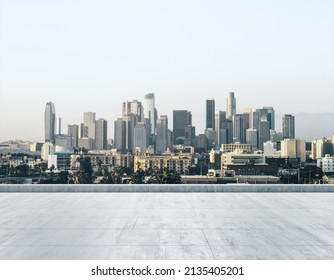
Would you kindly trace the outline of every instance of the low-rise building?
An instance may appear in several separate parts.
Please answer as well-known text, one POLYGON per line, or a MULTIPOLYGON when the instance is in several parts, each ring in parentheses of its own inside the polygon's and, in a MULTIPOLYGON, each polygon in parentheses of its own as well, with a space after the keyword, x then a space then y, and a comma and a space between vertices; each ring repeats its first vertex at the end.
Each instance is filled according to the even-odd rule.
POLYGON ((176 171, 180 174, 186 174, 188 171, 191 164, 192 159, 191 155, 180 154, 182 155, 175 155, 153 156, 134 156, 134 172, 136 172, 139 168, 145 171, 149 169, 164 169, 176 171))

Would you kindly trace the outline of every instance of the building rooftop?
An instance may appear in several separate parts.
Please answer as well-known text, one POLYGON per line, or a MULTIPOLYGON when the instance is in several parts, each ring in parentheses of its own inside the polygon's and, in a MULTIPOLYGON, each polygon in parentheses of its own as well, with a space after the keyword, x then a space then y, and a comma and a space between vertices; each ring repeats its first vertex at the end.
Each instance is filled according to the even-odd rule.
POLYGON ((304 193, 271 193, 261 192, 243 193, 205 192, 175 193, 148 192, 76 193, 72 192, 34 193, 0 192, 0 259, 136 259, 304 259, 334 259, 334 194, 326 192, 304 193))

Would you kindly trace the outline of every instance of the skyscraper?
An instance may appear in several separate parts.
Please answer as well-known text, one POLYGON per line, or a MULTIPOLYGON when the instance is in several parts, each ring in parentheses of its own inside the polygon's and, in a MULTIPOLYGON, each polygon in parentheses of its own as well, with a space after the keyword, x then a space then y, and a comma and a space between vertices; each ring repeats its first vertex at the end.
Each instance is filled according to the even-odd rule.
POLYGON ((56 120, 56 134, 61 134, 61 117, 57 117, 56 120))
POLYGON ((107 121, 101 118, 97 120, 95 126, 95 149, 99 150, 103 150, 107 149, 107 143, 108 145, 107 138, 107 121))
POLYGON ((206 129, 210 128, 214 130, 215 130, 215 100, 213 99, 207 99, 206 102, 206 129))
POLYGON ((173 113, 173 128, 174 140, 174 144, 181 143, 183 144, 185 139, 185 130, 188 125, 192 126, 192 116, 190 111, 184 110, 174 110, 173 113))
POLYGON ((226 105, 226 118, 232 120, 232 118, 236 113, 236 100, 234 96, 234 92, 229 92, 228 95, 226 105))
POLYGON ((117 150, 124 151, 125 149, 126 132, 125 131, 125 122, 122 118, 118 118, 114 123, 114 146, 117 150))
POLYGON ((165 152, 167 148, 168 144, 168 117, 165 115, 161 115, 157 120, 157 127, 156 148, 156 152, 157 154, 161 154, 165 152))
POLYGON ((237 114, 232 117, 233 125, 233 142, 238 141, 236 142, 245 143, 245 138, 244 119, 244 114, 237 114))
POLYGON ((143 104, 144 110, 144 118, 146 118, 150 120, 151 132, 153 134, 155 134, 156 124, 156 115, 155 102, 155 98, 154 93, 149 93, 144 96, 144 100, 143 104))
POLYGON ((93 139, 95 139, 95 112, 84 112, 84 133, 83 137, 93 139))
POLYGON ((149 135, 147 132, 150 126, 148 119, 146 119, 147 121, 147 126, 144 122, 140 122, 134 127, 133 140, 133 145, 134 149, 138 149, 140 150, 140 154, 144 154, 147 147, 148 147, 149 143, 149 135))
POLYGON ((268 106, 262 108, 266 110, 267 110, 268 115, 268 119, 270 122, 270 129, 275 130, 275 112, 273 108, 274 107, 268 106))
POLYGON ((270 122, 264 119, 262 119, 259 124, 258 135, 258 148, 263 151, 263 144, 268 141, 270 140, 270 122))
POLYGON ((53 103, 51 102, 49 102, 46 104, 44 117, 45 129, 45 142, 49 141, 50 142, 54 143, 55 141, 55 122, 56 118, 55 113, 55 107, 53 103))
POLYGON ((252 146, 252 150, 257 149, 258 145, 258 134, 257 129, 252 129, 250 128, 246 130, 246 144, 251 144, 252 146))
POLYGON ((282 116, 282 127, 283 139, 294 139, 295 137, 295 120, 294 116, 286 114, 282 116))
POLYGON ((142 122, 144 118, 144 109, 142 105, 142 103, 137 100, 134 100, 130 102, 128 101, 122 103, 122 118, 124 118, 127 114, 131 113, 137 116, 137 122, 142 122))
POLYGON ((75 124, 71 125, 68 125, 68 135, 70 135, 71 139, 71 147, 77 148, 78 146, 79 126, 75 124))

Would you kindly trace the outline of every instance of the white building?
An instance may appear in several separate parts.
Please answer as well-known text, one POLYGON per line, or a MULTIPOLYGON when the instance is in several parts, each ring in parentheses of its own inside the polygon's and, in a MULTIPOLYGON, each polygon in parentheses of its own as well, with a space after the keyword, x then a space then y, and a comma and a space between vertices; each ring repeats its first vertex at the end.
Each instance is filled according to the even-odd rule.
POLYGON ((317 159, 317 166, 321 168, 323 172, 327 173, 332 172, 334 172, 334 157, 329 155, 330 154, 326 154, 325 157, 317 159))

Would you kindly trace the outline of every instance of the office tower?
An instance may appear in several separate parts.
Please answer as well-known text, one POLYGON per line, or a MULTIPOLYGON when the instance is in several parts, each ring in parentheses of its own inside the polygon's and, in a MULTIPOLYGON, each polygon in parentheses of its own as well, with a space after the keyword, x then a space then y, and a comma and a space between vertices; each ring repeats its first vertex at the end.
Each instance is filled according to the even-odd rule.
POLYGON ((258 148, 261 150, 263 150, 263 144, 268 141, 270 140, 270 125, 269 121, 262 119, 259 124, 258 135, 258 148))
POLYGON ((137 124, 136 119, 137 121, 137 116, 131 113, 125 115, 124 119, 125 123, 125 149, 128 150, 133 150, 134 148, 133 144, 134 144, 133 138, 134 132, 134 128, 137 124))
POLYGON ((285 139, 281 141, 281 155, 282 157, 293 158, 300 158, 301 161, 305 161, 306 159, 306 142, 305 140, 293 139, 285 139))
POLYGON ((156 153, 159 154, 166 152, 168 144, 168 117, 165 115, 161 115, 157 120, 157 124, 156 128, 157 132, 156 141, 156 153))
POLYGON ((252 127, 252 109, 250 108, 244 108, 243 112, 244 120, 244 129, 246 130, 252 127))
POLYGON ((232 118, 236 113, 236 100, 234 96, 234 92, 229 92, 228 95, 226 105, 226 118, 230 120, 232 120, 232 118))
POLYGON ((134 100, 130 102, 128 101, 122 103, 122 118, 124 118, 127 114, 131 113, 137 116, 137 122, 142 122, 144 119, 144 109, 142 105, 142 103, 137 100, 134 100))
POLYGON ((153 134, 155 134, 156 122, 156 115, 155 102, 155 98, 154 93, 149 93, 144 96, 144 100, 143 104, 144 110, 144 117, 150 120, 151 132, 153 134))
POLYGON ((83 137, 93 139, 95 139, 95 112, 84 112, 84 130, 83 137))
POLYGON ((68 125, 68 135, 70 135, 71 139, 71 147, 76 148, 78 147, 79 130, 79 126, 75 124, 71 125, 68 125))
POLYGON ((148 120, 147 125, 148 123, 148 127, 144 122, 140 122, 134 127, 133 140, 133 148, 139 152, 137 153, 144 154, 146 149, 149 145, 149 136, 148 132, 150 121, 147 119, 148 120))
POLYGON ((61 117, 57 117, 56 120, 56 134, 61 134, 61 117))
POLYGON ((83 138, 84 136, 84 124, 85 123, 81 122, 79 123, 78 124, 78 138, 83 138))
POLYGON ((174 144, 182 144, 184 143, 185 135, 185 129, 188 125, 192 125, 192 116, 190 111, 184 110, 174 110, 173 113, 173 124, 174 144))
POLYGON ((215 114, 215 121, 216 139, 216 145, 220 146, 223 142, 224 143, 226 144, 227 140, 226 137, 223 136, 226 135, 226 112, 224 111, 220 111, 215 114))
POLYGON ((185 127, 185 139, 183 144, 187 146, 193 146, 193 142, 195 141, 195 127, 191 125, 189 125, 185 127))
POLYGON ((95 126, 95 149, 98 150, 106 150, 107 148, 108 143, 107 138, 107 121, 101 118, 97 120, 95 126))
POLYGON ((206 130, 205 128, 205 133, 207 140, 208 149, 210 150, 211 148, 215 148, 216 144, 215 142, 216 138, 216 131, 211 128, 207 128, 206 130))
POLYGON ((269 106, 265 106, 265 107, 262 108, 266 110, 267 110, 268 118, 269 123, 270 121, 270 129, 275 130, 275 112, 273 108, 274 107, 269 106))
POLYGON ((45 142, 50 142, 54 143, 55 139, 55 119, 56 121, 55 112, 55 107, 53 103, 51 102, 49 102, 46 104, 44 117, 45 129, 45 142))
POLYGON ((120 151, 124 151, 125 150, 126 132, 126 123, 122 118, 118 118, 114 123, 114 148, 120 151))
POLYGON ((282 118, 282 127, 283 139, 294 139, 295 137, 295 120, 294 116, 288 114, 284 114, 282 118))
POLYGON ((242 114, 237 114, 232 117, 233 123, 233 142, 236 142, 245 143, 245 138, 244 119, 244 115, 242 114))
POLYGON ((206 129, 210 128, 214 130, 215 130, 215 100, 213 99, 207 99, 206 102, 206 129))
POLYGON ((252 150, 257 149, 258 145, 258 133, 257 129, 254 129, 250 128, 246 130, 246 144, 248 144, 252 145, 252 150))

